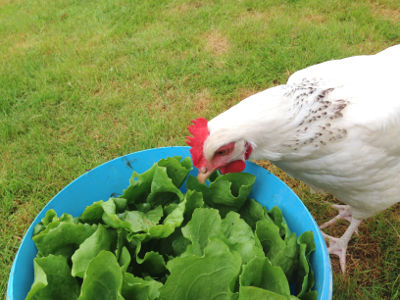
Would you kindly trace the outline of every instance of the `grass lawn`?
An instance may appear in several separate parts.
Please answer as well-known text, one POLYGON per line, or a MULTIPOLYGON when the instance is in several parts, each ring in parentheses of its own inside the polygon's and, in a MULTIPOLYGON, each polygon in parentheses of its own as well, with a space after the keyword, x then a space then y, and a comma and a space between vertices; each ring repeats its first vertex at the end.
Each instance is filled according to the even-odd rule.
MULTIPOLYGON (((0 297, 4 298, 10 268, 22 237, 37 213, 64 186, 87 170, 118 156, 148 148, 184 144, 187 127, 191 119, 201 116, 211 118, 245 97, 271 86, 285 82, 290 74, 307 66, 335 58, 373 53, 400 42, 400 2, 396 0, 345 1, 307 0, 234 1, 92 0, 77 1, 73 0, 0 0, 0 288, 0 297)), ((348 254, 348 274, 343 277, 334 258, 334 299, 398 299, 400 295, 400 206, 398 205, 361 224, 360 235, 352 239, 348 254)), ((328 207, 335 200, 330 196, 312 194, 304 184, 288 178, 274 167, 267 166, 286 180, 305 203, 320 224, 336 213, 328 207)), ((344 227, 343 223, 334 234, 340 234, 344 227)))

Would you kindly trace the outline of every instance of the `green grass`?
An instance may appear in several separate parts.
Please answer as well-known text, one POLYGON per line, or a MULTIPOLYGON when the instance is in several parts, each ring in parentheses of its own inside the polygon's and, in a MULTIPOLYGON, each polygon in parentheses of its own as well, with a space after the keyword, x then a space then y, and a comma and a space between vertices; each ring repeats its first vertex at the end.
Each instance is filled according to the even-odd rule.
MULTIPOLYGON (((373 53, 400 42, 400 3, 396 0, 354 1, 349 0, 323 1, 290 0, 284 1, 208 1, 62 0, 58 1, 42 0, 0 0, 0 250, 0 297, 4 296, 11 264, 25 231, 37 213, 64 186, 87 170, 118 156, 147 148, 184 144, 187 126, 193 118, 200 116, 211 118, 250 94, 285 81, 294 71, 319 62, 353 55, 373 53)), ((341 275, 334 260, 334 299, 397 299, 400 295, 400 236, 399 207, 397 206, 363 223, 359 237, 353 238, 349 252, 350 270, 346 278, 341 275)), ((331 197, 310 194, 306 185, 287 179, 320 223, 335 213, 327 207, 331 197)))

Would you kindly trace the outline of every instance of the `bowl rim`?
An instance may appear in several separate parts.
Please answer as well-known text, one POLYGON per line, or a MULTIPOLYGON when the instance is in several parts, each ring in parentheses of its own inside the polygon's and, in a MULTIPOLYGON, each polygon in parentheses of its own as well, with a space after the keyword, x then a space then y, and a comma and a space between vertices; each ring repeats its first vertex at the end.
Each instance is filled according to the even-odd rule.
MULTIPOLYGON (((93 171, 108 164, 112 164, 121 159, 126 159, 126 157, 137 154, 150 151, 175 150, 189 150, 190 146, 170 146, 166 147, 149 148, 141 150, 117 157, 98 165, 77 177, 66 185, 51 198, 36 216, 24 234, 23 238, 20 243, 12 264, 9 275, 7 287, 6 298, 8 300, 13 300, 14 290, 14 274, 16 270, 16 262, 20 259, 23 244, 25 240, 31 238, 35 225, 43 218, 43 214, 52 208, 53 199, 55 198, 71 185, 93 171)), ((326 298, 321 298, 321 295, 318 295, 318 299, 327 300, 332 300, 333 281, 333 277, 331 263, 326 244, 318 225, 305 205, 293 190, 279 178, 264 168, 262 169, 274 177, 274 180, 276 180, 287 187, 290 194, 299 201, 299 205, 303 207, 306 213, 310 218, 312 223, 317 230, 318 235, 313 237, 315 241, 321 248, 322 252, 323 264, 328 266, 327 271, 323 273, 323 291, 329 294, 323 296, 326 298)), ((245 163, 263 168, 250 160, 245 163)))

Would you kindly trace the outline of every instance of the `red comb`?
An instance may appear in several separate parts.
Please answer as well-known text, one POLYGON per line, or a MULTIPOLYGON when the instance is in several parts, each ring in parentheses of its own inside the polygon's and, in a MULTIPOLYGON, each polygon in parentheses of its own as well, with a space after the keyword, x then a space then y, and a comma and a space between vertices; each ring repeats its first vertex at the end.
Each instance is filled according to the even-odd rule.
POLYGON ((203 118, 198 118, 192 121, 192 125, 188 127, 189 132, 194 136, 187 136, 187 144, 192 147, 190 151, 192 157, 193 165, 199 168, 202 166, 205 159, 203 153, 203 146, 205 141, 209 135, 208 125, 207 127, 208 121, 203 118))

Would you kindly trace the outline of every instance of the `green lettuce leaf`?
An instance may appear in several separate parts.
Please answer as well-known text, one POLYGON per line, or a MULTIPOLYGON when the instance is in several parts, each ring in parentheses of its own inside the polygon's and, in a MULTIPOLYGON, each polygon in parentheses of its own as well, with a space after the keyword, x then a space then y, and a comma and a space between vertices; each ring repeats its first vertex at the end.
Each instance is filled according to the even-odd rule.
POLYGON ((127 199, 118 197, 119 198, 109 198, 113 200, 116 206, 116 212, 119 213, 125 211, 127 208, 127 199))
POLYGON ((184 237, 181 231, 176 231, 177 233, 176 237, 173 240, 171 244, 173 251, 173 256, 179 256, 186 251, 188 245, 190 245, 190 241, 184 237))
POLYGON ((166 272, 166 264, 164 259, 162 255, 159 253, 155 251, 149 251, 147 252, 146 252, 143 258, 140 258, 138 254, 136 257, 136 261, 140 266, 141 264, 141 273, 144 274, 152 276, 162 277, 166 272))
POLYGON ((58 218, 56 212, 52 209, 51 209, 47 211, 45 217, 34 227, 34 231, 33 234, 35 235, 46 229, 49 224, 53 223, 53 220, 58 220, 58 218))
POLYGON ((72 256, 71 258, 72 262, 72 269, 71 274, 75 277, 79 277, 83 278, 86 271, 91 260, 102 250, 108 250, 113 251, 114 246, 116 241, 116 232, 105 228, 100 224, 99 224, 96 231, 82 243, 72 256))
POLYGON ((184 218, 184 213, 185 209, 186 201, 184 200, 176 206, 174 210, 168 215, 167 215, 162 224, 158 224, 153 226, 149 228, 148 232, 144 233, 129 233, 127 236, 127 241, 132 249, 136 249, 136 253, 142 248, 141 243, 146 242, 153 240, 165 239, 174 234, 176 228, 180 227, 182 225, 184 218))
POLYGON ((167 300, 190 300, 195 299, 199 300, 220 299, 231 299, 233 293, 233 289, 239 273, 241 264, 241 257, 235 252, 231 252, 226 244, 221 240, 214 238, 209 241, 207 246, 204 251, 204 255, 200 257, 192 254, 172 259, 168 262, 167 267, 170 273, 165 284, 160 290, 160 299, 167 300))
POLYGON ((272 265, 268 258, 264 257, 254 257, 248 264, 244 265, 243 270, 240 276, 240 286, 253 286, 265 289, 281 295, 289 296, 290 294, 289 284, 285 274, 280 267, 272 265))
POLYGON ((303 243, 307 245, 306 246, 305 255, 308 256, 314 251, 315 251, 316 248, 314 240, 314 236, 312 231, 308 231, 303 233, 298 237, 298 242, 299 244, 303 243))
POLYGON ((162 224, 158 224, 149 228, 148 235, 147 233, 148 238, 165 238, 172 234, 178 226, 179 228, 183 222, 184 218, 184 214, 186 203, 185 199, 184 201, 180 202, 176 207, 171 213, 167 215, 162 224))
POLYGON ((285 246, 277 253, 272 257, 270 257, 271 263, 275 266, 280 266, 285 273, 288 279, 291 281, 295 270, 298 263, 298 251, 299 251, 297 243, 297 238, 295 233, 292 233, 289 237, 285 239, 285 246))
POLYGON ((175 230, 173 234, 172 234, 166 238, 159 240, 160 241, 159 245, 160 253, 165 256, 168 257, 175 257, 181 255, 184 251, 185 253, 187 246, 192 243, 191 242, 183 236, 183 235, 180 229, 176 229, 178 230, 175 230))
POLYGON ((80 218, 81 222, 98 223, 102 221, 113 228, 118 229, 123 229, 130 232, 148 232, 150 227, 155 226, 159 222, 163 215, 163 210, 162 206, 158 206, 155 208, 145 212, 139 211, 129 211, 127 210, 122 213, 118 214, 118 205, 124 205, 125 198, 110 198, 109 200, 96 202, 86 208, 80 218))
POLYGON ((125 211, 127 204, 127 200, 123 198, 111 198, 106 201, 101 200, 93 203, 89 206, 87 206, 79 218, 80 221, 84 223, 98 223, 102 222, 105 212, 108 214, 116 214, 125 211))
POLYGON ((127 199, 128 205, 133 204, 137 207, 147 207, 147 205, 138 206, 138 204, 148 203, 152 207, 162 204, 165 205, 171 202, 177 202, 183 199, 183 195, 179 188, 192 168, 190 161, 187 158, 180 162, 178 157, 172 157, 160 161, 147 171, 141 174, 134 172, 130 181, 130 185, 123 193, 120 197, 127 199))
POLYGON ((125 189, 120 197, 127 199, 128 205, 132 204, 136 204, 146 202, 147 197, 150 193, 151 189, 151 186, 153 179, 155 171, 158 167, 156 163, 148 170, 140 174, 134 171, 130 180, 130 184, 127 189, 125 189))
POLYGON ((260 220, 256 223, 256 228, 255 232, 263 247, 266 254, 269 258, 273 257, 279 253, 282 248, 285 247, 285 241, 281 238, 280 233, 279 227, 275 225, 273 221, 269 218, 265 218, 260 220))
POLYGON ((166 159, 162 159, 158 162, 158 166, 163 167, 165 167, 167 171, 168 177, 171 178, 174 185, 179 188, 182 185, 186 178, 188 174, 192 169, 192 164, 191 160, 188 156, 182 160, 181 161, 181 157, 177 156, 175 157, 170 157, 166 159))
POLYGON ((153 180, 151 186, 151 190, 146 200, 153 207, 161 204, 166 205, 172 202, 177 202, 183 199, 183 195, 179 188, 175 186, 172 180, 168 175, 166 167, 157 167, 154 174, 153 180))
POLYGON ((251 227, 253 231, 255 230, 257 221, 261 220, 265 218, 269 219, 267 209, 255 200, 253 199, 248 199, 250 200, 246 201, 239 211, 241 218, 243 218, 251 227))
POLYGON ((138 241, 135 250, 135 259, 133 267, 133 273, 136 275, 141 275, 142 277, 146 275, 161 277, 166 274, 166 263, 164 257, 158 252, 153 249, 159 249, 159 245, 158 240, 150 240, 146 242, 142 241, 138 241))
POLYGON ((299 236, 297 240, 299 247, 299 263, 296 270, 296 275, 295 279, 297 290, 296 288, 296 293, 297 297, 302 298, 303 296, 307 299, 312 299, 313 293, 306 295, 312 289, 314 285, 314 278, 309 260, 308 259, 309 255, 315 250, 315 246, 313 234, 311 231, 308 231, 299 236))
POLYGON ((121 267, 121 270, 124 272, 126 272, 131 262, 131 256, 129 250, 128 251, 127 247, 123 247, 121 251, 121 253, 119 257, 118 261, 121 267))
POLYGON ((121 293, 123 277, 121 268, 114 254, 108 251, 102 250, 96 257, 91 260, 85 273, 80 293, 79 300, 123 300, 121 293))
POLYGON ((103 211, 102 219, 106 225, 107 225, 115 229, 124 229, 128 231, 130 231, 132 227, 130 223, 126 220, 122 220, 117 214, 117 207, 114 200, 111 197, 109 200, 102 203, 101 204, 103 211))
MULTIPOLYGON (((318 295, 317 291, 313 290, 313 291, 308 292, 304 294, 304 295, 299 298, 302 300, 317 300, 318 296, 318 295)), ((296 299, 298 299, 297 297, 296 299)))
MULTIPOLYGON (((166 270, 166 265, 164 257, 158 251, 150 250, 143 254, 142 254, 143 243, 152 241, 153 240, 165 239, 174 234, 176 228, 182 225, 184 219, 184 215, 186 204, 186 198, 176 206, 171 213, 167 215, 162 224, 155 225, 148 228, 148 233, 129 234, 128 239, 132 247, 135 248, 136 258, 136 262, 141 271, 153 276, 161 276, 165 274, 166 270)), ((157 243, 158 247, 161 243, 157 243)))
POLYGON ((49 255, 48 257, 34 258, 34 272, 35 278, 31 288, 26 298, 28 300, 44 300, 61 299, 70 300, 77 299, 79 294, 79 285, 77 280, 71 276, 71 271, 66 258, 62 256, 49 255))
POLYGON ((95 202, 85 208, 83 212, 79 218, 80 221, 84 223, 88 223, 92 224, 95 223, 99 223, 102 221, 102 217, 104 212, 103 205, 104 201, 100 199, 100 201, 95 202))
POLYGON ((247 199, 251 191, 253 185, 256 179, 254 175, 247 173, 230 173, 223 176, 220 176, 213 181, 210 185, 210 190, 212 194, 210 201, 213 204, 225 206, 231 209, 239 209, 244 203, 247 199))
POLYGON ((269 219, 264 219, 257 222, 256 227, 256 234, 260 241, 263 247, 267 257, 268 257, 274 266, 279 266, 282 268, 289 280, 291 280, 293 274, 297 264, 298 260, 298 251, 297 238, 295 233, 290 234, 284 241, 280 234, 280 229, 274 222, 269 219))
POLYGON ((246 201, 250 193, 255 180, 255 176, 247 173, 231 173, 223 176, 219 176, 207 186, 199 183, 195 177, 189 175, 186 185, 189 190, 194 190, 202 193, 206 204, 211 207, 219 209, 221 215, 224 216, 231 210, 238 211, 246 201))
POLYGON ((221 225, 221 218, 219 214, 218 210, 210 208, 196 208, 193 213, 192 218, 185 227, 182 228, 182 233, 185 238, 191 241, 190 249, 191 253, 199 256, 203 255, 203 251, 207 245, 210 238, 216 236, 221 235, 220 229, 221 225))
POLYGON ((274 222, 279 228, 280 230, 280 234, 282 238, 286 238, 286 237, 290 236, 291 232, 282 214, 282 211, 276 206, 274 206, 268 213, 271 218, 274 222))
POLYGON ((146 300, 154 300, 158 298, 160 293, 159 291, 163 284, 155 280, 150 277, 141 278, 137 277, 130 273, 124 273, 122 292, 122 294, 125 299, 146 300))
POLYGON ((33 236, 33 240, 38 250, 39 256, 46 256, 50 254, 59 255, 63 255, 69 258, 84 240, 85 240, 95 232, 97 226, 86 224, 76 223, 71 219, 63 219, 66 221, 62 221, 53 219, 52 223, 48 225, 46 229, 33 236))
POLYGON ((239 295, 238 300, 256 300, 254 299, 261 300, 292 300, 299 299, 293 296, 287 296, 278 294, 268 290, 263 289, 258 287, 250 286, 241 286, 239 291, 239 295))
POLYGON ((128 232, 125 230, 121 229, 117 229, 116 231, 117 237, 115 248, 115 254, 118 260, 122 259, 121 258, 122 252, 124 247, 128 245, 127 238, 128 232))
POLYGON ((190 190, 189 189, 185 195, 186 207, 185 205, 184 217, 185 221, 189 221, 191 219, 193 212, 196 208, 200 208, 204 207, 203 194, 199 192, 190 190))
POLYGON ((221 230, 226 238, 226 241, 229 246, 231 250, 237 251, 241 256, 242 260, 244 264, 246 263, 256 256, 264 257, 264 252, 259 240, 256 237, 250 226, 242 219, 241 219, 239 214, 235 212, 229 212, 226 216, 222 221, 221 226, 221 230))
POLYGON ((153 209, 146 212, 136 211, 126 211, 119 216, 120 219, 129 223, 130 224, 129 229, 130 232, 149 232, 150 228, 158 224, 163 216, 163 209, 161 205, 160 205, 153 209))

